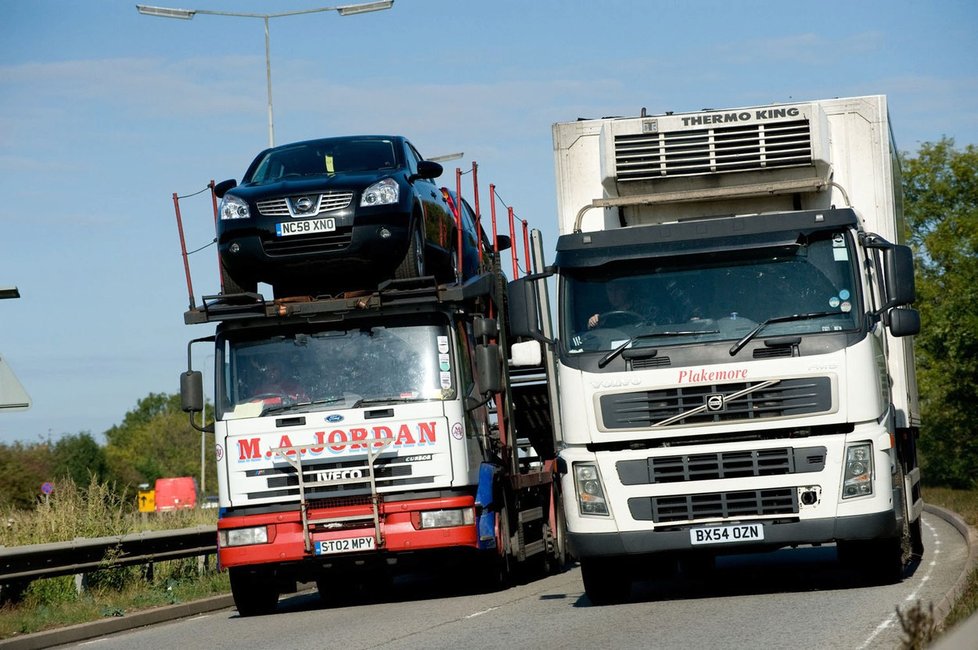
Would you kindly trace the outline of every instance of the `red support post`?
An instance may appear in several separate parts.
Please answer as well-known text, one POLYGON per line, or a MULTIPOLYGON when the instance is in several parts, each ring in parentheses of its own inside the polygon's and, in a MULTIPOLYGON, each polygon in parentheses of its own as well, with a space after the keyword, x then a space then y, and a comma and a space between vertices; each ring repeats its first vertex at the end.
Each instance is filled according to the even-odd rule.
POLYGON ((522 220, 522 226, 524 246, 524 253, 527 266, 526 273, 527 275, 532 271, 529 267, 530 261, 530 250, 528 234, 528 223, 526 220, 522 220))
POLYGON ((479 195, 477 171, 477 163, 473 160, 472 167, 474 198, 475 221, 476 233, 476 237, 478 241, 477 245, 479 265, 481 269, 483 261, 483 252, 481 236, 482 231, 481 224, 481 215, 479 199, 479 195))
POLYGON ((519 275, 518 266, 518 254, 516 245, 517 243, 514 219, 514 211, 512 207, 508 207, 508 213, 511 243, 513 271, 513 280, 518 279, 519 275))
POLYGON ((462 219, 461 215, 463 210, 461 188, 461 182, 462 172, 460 168, 456 168, 456 194, 457 202, 455 214, 457 263, 455 271, 457 280, 463 279, 463 260, 464 256, 463 241, 462 219))
POLYGON ((174 192, 172 195, 177 223, 186 278, 188 290, 189 302, 189 306, 191 310, 195 308, 194 293, 192 287, 188 256, 186 246, 181 214, 179 204, 179 199, 178 194, 174 192))

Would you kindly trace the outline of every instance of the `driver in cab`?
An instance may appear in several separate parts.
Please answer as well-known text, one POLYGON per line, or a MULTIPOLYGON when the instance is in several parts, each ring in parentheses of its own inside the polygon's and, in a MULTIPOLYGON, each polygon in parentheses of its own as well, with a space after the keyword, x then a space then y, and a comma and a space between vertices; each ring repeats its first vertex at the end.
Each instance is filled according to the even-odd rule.
POLYGON ((606 293, 609 306, 605 311, 592 314, 587 321, 588 330, 598 327, 614 327, 613 322, 620 322, 622 317, 629 317, 634 321, 642 320, 637 303, 634 288, 621 281, 609 281, 605 286, 606 293))

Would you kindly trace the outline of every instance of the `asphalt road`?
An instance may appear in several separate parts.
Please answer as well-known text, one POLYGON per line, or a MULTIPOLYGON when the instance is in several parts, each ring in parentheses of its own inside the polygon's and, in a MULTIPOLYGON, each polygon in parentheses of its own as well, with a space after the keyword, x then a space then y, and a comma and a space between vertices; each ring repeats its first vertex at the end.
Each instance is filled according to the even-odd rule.
POLYGON ((953 526, 933 514, 924 513, 925 556, 900 584, 873 587, 845 573, 837 563, 834 547, 806 548, 719 559, 715 571, 693 578, 637 581, 629 603, 596 608, 586 597, 577 567, 558 575, 534 579, 491 594, 466 594, 459 586, 462 576, 447 584, 419 576, 402 576, 385 595, 364 597, 344 605, 324 605, 314 591, 282 597, 276 615, 241 619, 233 608, 107 636, 65 647, 99 650, 141 648, 149 649, 338 648, 342 650, 440 648, 648 648, 896 648, 903 633, 895 610, 920 602, 937 604, 960 577, 968 556, 967 542, 953 526))

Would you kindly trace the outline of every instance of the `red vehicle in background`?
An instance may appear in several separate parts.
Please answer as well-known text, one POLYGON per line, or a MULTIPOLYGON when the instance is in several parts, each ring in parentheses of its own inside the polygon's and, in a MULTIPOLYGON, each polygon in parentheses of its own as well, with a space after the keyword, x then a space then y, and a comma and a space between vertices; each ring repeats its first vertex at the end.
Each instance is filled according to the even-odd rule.
POLYGON ((170 511, 180 509, 188 509, 196 507, 196 499, 197 489, 196 480, 192 477, 158 478, 155 483, 155 508, 157 512, 170 511))

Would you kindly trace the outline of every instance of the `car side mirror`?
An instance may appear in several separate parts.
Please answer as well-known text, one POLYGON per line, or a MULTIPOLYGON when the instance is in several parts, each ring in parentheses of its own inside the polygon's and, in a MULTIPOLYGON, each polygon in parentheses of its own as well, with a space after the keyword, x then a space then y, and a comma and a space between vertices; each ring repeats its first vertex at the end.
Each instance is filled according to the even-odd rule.
POLYGON ((219 198, 223 198, 227 191, 237 186, 236 179, 229 179, 218 183, 215 185, 213 190, 215 195, 219 198))
POLYGON ((434 179, 440 177, 443 172, 443 167, 440 163, 424 160, 418 161, 418 169, 417 173, 412 175, 409 180, 413 181, 418 178, 429 179, 434 179))
POLYGON ((890 311, 888 315, 888 321, 890 332, 894 337, 902 337, 915 335, 919 333, 921 324, 919 311, 911 308, 895 308, 890 311))
POLYGON ((511 237, 507 235, 497 234, 496 238, 498 247, 498 249, 500 252, 508 250, 512 247, 512 242, 511 237))

